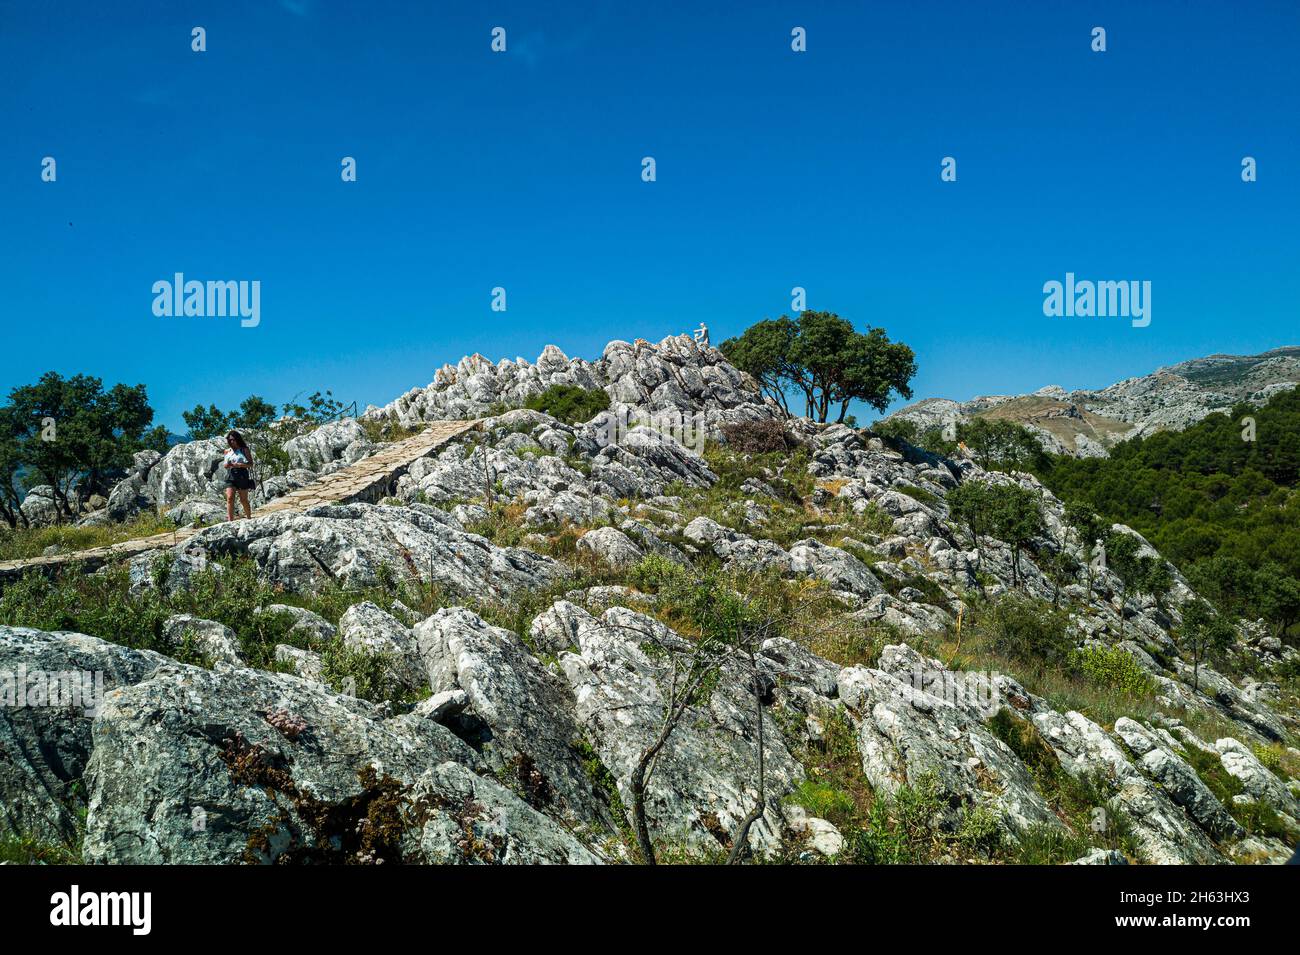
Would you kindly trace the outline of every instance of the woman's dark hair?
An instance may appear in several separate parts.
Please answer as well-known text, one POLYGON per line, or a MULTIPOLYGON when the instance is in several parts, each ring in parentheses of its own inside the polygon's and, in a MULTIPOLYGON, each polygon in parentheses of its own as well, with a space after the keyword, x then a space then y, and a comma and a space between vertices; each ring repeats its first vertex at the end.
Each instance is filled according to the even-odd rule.
POLYGON ((243 452, 249 464, 253 464, 253 455, 247 443, 244 438, 238 431, 232 430, 226 436, 228 442, 233 443, 237 449, 243 452))

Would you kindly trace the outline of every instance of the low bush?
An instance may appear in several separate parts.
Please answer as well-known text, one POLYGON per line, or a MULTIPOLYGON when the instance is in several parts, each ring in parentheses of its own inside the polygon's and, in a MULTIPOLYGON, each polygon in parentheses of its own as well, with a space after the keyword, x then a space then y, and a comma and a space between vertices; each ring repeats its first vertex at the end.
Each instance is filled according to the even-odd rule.
POLYGON ((783 422, 773 419, 765 419, 728 424, 722 427, 722 433, 728 447, 737 452, 746 454, 790 451, 799 444, 787 431, 783 422))
POLYGON ((1086 680, 1101 688, 1115 691, 1123 695, 1139 698, 1151 695, 1155 690, 1155 683, 1151 676, 1132 655, 1120 647, 1113 646, 1093 645, 1072 652, 1072 667, 1086 680))
POLYGON ((570 425, 584 423, 609 408, 609 397, 602 389, 586 389, 571 385, 552 385, 540 394, 530 397, 525 403, 526 408, 544 413, 570 425))
POLYGON ((981 613, 977 625, 986 638, 986 648, 997 654, 1015 660, 1051 663, 1067 661, 1074 646, 1068 628, 1068 616, 1041 602, 1013 594, 1007 594, 991 604, 981 613))

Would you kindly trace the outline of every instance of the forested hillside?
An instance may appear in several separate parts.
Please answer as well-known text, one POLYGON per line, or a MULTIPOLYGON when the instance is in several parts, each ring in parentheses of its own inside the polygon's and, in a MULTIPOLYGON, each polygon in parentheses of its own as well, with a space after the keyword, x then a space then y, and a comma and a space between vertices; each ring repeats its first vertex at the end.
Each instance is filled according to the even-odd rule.
POLYGON ((1295 492, 1300 469, 1300 391, 1287 391, 1258 409, 1243 405, 1230 415, 1213 414, 1182 432, 1161 432, 1115 445, 1108 458, 1046 457, 1033 465, 1041 480, 1063 500, 1090 504, 1105 519, 1126 524, 1141 532, 1169 559, 1192 578, 1199 589, 1227 608, 1249 617, 1265 616, 1286 627, 1300 614, 1295 605, 1300 596, 1300 496, 1295 492))

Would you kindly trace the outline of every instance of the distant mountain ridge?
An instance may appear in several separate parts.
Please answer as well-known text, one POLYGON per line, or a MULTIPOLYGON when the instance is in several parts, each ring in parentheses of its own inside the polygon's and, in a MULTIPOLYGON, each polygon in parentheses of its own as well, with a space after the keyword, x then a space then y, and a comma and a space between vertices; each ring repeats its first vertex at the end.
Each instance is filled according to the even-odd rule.
POLYGON ((1123 380, 1103 389, 1067 391, 1053 384, 1027 395, 979 396, 963 403, 941 398, 925 399, 900 409, 886 419, 910 420, 922 428, 965 422, 975 418, 1010 419, 1036 431, 1049 451, 1080 456, 1103 456, 1118 441, 1163 430, 1182 430, 1213 413, 1226 411, 1242 401, 1257 406, 1300 383, 1300 346, 1283 346, 1257 355, 1245 356, 1219 354, 1183 361, 1148 374, 1123 380))

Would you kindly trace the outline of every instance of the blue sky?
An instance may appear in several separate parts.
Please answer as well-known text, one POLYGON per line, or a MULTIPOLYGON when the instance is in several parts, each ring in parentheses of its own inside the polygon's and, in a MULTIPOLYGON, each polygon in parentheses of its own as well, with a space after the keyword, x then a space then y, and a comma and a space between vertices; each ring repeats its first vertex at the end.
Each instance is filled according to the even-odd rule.
POLYGON ((346 401, 385 403, 467 353, 534 359, 546 343, 594 359, 609 339, 661 338, 707 321, 716 343, 759 319, 789 312, 791 287, 807 288, 808 305, 886 329, 918 352, 917 397, 1098 386, 1203 353, 1252 352, 1300 341, 1300 3, 1159 2, 667 3, 349 3, 318 0, 74 3, 0 1, 0 273, 5 333, 0 380, 4 392, 51 369, 147 385, 161 421, 181 431, 180 411, 200 402, 231 406, 252 392, 277 402, 327 386, 346 401), (1042 284, 1070 271, 1081 278, 1152 281, 1152 325, 1138 330, 1122 319, 1044 318, 1042 284), (154 316, 151 284, 178 271, 190 278, 260 280, 261 325, 247 330, 235 319, 154 316), (940 182, 942 157, 958 159, 958 182, 940 182), (340 181, 341 157, 357 158, 358 182, 340 181), (658 182, 641 182, 641 157, 656 157, 658 182), (1258 182, 1241 182, 1241 158, 1258 159, 1258 182), (207 53, 190 51, 191 27, 207 29, 207 53), (507 28, 507 53, 489 50, 493 26, 507 28), (790 51, 792 27, 807 28, 807 53, 790 51), (1090 51, 1092 27, 1106 27, 1107 52, 1090 51), (56 157, 58 181, 41 182, 42 157, 56 157), (507 288, 508 311, 490 310, 492 287, 507 288))

